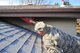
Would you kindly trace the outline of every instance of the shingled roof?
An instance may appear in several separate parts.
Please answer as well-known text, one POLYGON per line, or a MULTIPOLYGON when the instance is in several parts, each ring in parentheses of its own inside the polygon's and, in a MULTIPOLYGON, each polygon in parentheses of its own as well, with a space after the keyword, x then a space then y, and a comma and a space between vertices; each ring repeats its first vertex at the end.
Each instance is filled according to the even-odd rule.
POLYGON ((33 52, 38 53, 42 53, 42 46, 41 41, 41 37, 37 36, 39 35, 34 32, 26 29, 26 30, 22 28, 18 27, 15 26, 4 22, 0 22, 0 53, 35 53, 33 52))

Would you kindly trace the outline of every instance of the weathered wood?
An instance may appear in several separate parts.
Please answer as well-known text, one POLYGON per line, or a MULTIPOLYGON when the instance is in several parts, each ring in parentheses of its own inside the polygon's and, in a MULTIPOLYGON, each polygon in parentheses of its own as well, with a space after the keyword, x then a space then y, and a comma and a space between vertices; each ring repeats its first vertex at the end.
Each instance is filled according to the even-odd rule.
POLYGON ((19 16, 27 17, 25 16, 30 17, 52 17, 56 18, 54 17, 65 18, 80 18, 80 7, 74 7, 64 8, 60 8, 62 7, 55 8, 52 6, 43 6, 45 7, 39 6, 34 7, 36 6, 0 6, 0 17, 21 17, 19 16), (43 8, 46 7, 48 8, 43 8))

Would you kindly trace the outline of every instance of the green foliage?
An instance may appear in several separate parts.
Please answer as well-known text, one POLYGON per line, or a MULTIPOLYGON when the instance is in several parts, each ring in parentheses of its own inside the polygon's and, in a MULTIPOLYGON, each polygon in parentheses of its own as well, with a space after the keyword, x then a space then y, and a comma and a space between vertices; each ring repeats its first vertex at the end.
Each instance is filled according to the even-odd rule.
POLYGON ((69 1, 64 1, 64 5, 71 5, 69 1))

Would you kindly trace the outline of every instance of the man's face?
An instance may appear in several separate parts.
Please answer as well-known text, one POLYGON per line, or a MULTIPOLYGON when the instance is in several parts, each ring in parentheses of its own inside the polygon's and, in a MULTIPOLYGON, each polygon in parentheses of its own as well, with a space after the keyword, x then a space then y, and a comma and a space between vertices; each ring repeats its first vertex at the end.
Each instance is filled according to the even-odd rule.
POLYGON ((37 32, 39 35, 43 36, 45 33, 43 28, 39 28, 37 32))
POLYGON ((44 32, 45 26, 44 22, 39 22, 35 24, 35 31, 39 34, 43 36, 45 33, 44 32))
POLYGON ((38 28, 37 31, 42 32, 43 32, 43 29, 45 28, 38 28))

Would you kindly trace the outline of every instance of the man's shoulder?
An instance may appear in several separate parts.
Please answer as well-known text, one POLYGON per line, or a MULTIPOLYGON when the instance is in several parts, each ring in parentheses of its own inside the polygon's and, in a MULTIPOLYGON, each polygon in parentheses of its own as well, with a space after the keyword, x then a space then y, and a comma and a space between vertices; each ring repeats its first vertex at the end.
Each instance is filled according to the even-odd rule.
POLYGON ((47 27, 52 27, 50 28, 54 27, 51 25, 47 25, 47 27))

